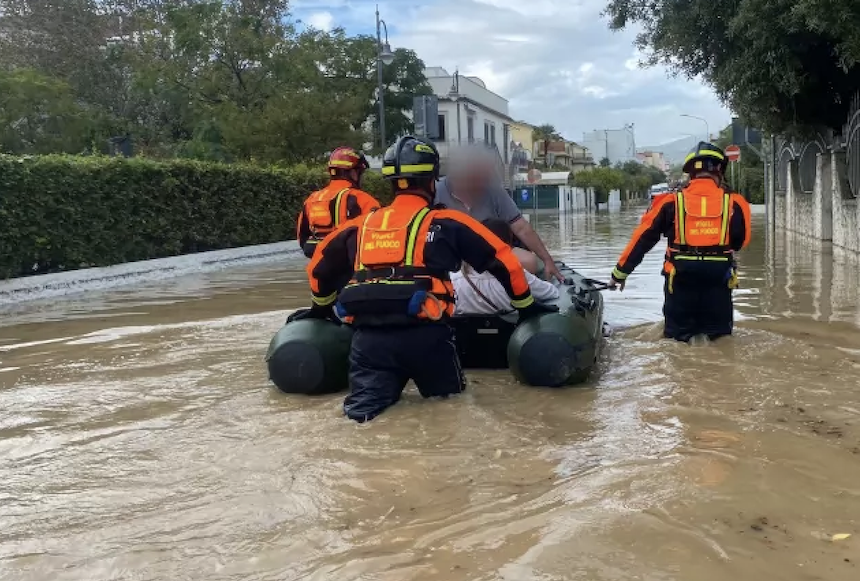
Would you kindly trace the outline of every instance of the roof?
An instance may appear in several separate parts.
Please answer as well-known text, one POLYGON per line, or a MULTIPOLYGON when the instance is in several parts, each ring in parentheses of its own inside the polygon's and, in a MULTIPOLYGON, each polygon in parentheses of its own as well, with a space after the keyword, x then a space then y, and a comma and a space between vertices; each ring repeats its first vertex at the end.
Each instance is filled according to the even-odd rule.
MULTIPOLYGON (((491 107, 481 103, 473 99, 463 95, 460 95, 456 101, 467 103, 488 112, 492 113, 506 121, 513 121, 513 119, 508 115, 498 111, 491 107)), ((455 102, 454 100, 448 97, 443 97, 439 96, 437 98, 439 102, 455 102)))
MULTIPOLYGON (((539 180, 538 185, 567 185, 571 173, 569 170, 564 172, 542 172, 540 182, 539 180)), ((514 176, 516 181, 520 183, 527 183, 527 173, 519 173, 514 176)))

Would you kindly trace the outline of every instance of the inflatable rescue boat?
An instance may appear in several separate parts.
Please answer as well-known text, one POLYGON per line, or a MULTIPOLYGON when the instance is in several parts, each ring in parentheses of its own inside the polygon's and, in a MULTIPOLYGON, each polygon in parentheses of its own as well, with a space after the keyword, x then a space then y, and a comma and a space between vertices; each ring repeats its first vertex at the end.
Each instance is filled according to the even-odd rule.
MULTIPOLYGON (((519 323, 517 312, 507 314, 458 316, 451 319, 462 366, 467 369, 509 369, 517 380, 527 385, 543 387, 559 387, 579 384, 586 380, 597 362, 603 338, 603 298, 600 291, 605 285, 582 276, 560 262, 555 263, 566 280, 558 284, 561 296, 552 303, 560 307, 558 312, 544 314, 519 323)), ((266 357, 270 380, 284 393, 318 395, 340 392, 348 388, 348 362, 352 331, 351 327, 324 320, 302 319, 288 322, 273 336, 266 357)))

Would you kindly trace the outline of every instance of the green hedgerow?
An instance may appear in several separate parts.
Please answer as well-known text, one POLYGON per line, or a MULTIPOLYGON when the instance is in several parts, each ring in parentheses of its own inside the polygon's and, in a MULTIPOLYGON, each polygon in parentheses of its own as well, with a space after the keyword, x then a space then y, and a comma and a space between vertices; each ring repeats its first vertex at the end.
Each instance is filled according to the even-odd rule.
MULTIPOLYGON (((0 155, 0 278, 76 269, 295 239, 296 214, 308 194, 326 184, 325 168, 302 166, 287 168, 219 164, 182 160, 161 161, 104 157, 44 156, 22 158, 0 155)), ((362 186, 382 203, 391 202, 391 187, 378 173, 367 172, 362 186)))

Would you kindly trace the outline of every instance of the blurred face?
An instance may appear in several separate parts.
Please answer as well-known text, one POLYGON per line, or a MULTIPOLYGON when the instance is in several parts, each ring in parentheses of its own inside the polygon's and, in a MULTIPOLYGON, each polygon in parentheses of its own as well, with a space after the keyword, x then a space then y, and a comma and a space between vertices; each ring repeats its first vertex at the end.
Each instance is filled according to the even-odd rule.
POLYGON ((455 188, 458 194, 462 194, 473 198, 477 198, 486 195, 489 189, 491 183, 492 171, 485 163, 476 163, 465 170, 455 178, 455 188))

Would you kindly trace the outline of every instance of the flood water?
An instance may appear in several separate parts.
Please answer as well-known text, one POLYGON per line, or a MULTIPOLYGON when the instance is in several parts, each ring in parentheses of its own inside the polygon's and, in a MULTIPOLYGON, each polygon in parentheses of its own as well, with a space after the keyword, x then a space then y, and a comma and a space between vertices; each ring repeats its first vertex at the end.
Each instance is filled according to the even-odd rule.
MULTIPOLYGON (((471 373, 468 393, 446 401, 422 401, 414 391, 376 421, 358 426, 340 416, 342 395, 315 399, 283 396, 268 385, 263 359, 267 344, 288 313, 309 300, 300 264, 254 267, 18 306, 0 313, 0 580, 232 580, 439 580, 856 581, 860 576, 860 269, 853 263, 834 261, 832 249, 800 240, 764 236, 764 217, 758 217, 756 239, 741 258, 742 289, 737 293, 737 335, 711 344, 686 346, 661 339, 661 242, 633 276, 624 293, 606 293, 606 318, 616 327, 598 374, 587 388, 546 390, 518 386, 506 372, 471 373)), ((532 218, 556 255, 588 275, 605 279, 644 208, 610 214, 532 218)))

